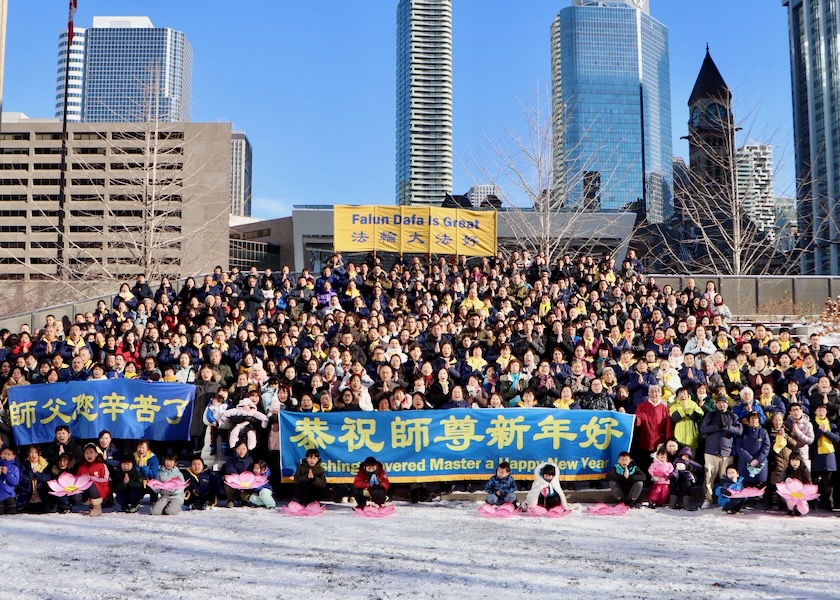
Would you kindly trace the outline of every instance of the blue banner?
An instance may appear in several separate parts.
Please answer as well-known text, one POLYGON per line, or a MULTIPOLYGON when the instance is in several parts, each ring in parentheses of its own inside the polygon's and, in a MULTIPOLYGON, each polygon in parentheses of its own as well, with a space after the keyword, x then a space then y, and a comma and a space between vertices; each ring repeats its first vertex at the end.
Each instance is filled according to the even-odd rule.
POLYGON ((282 477, 289 479, 309 448, 318 448, 329 479, 336 482, 351 482, 364 458, 372 455, 384 464, 391 480, 397 483, 456 480, 483 480, 494 472, 497 464, 502 461, 510 462, 513 475, 527 480, 542 461, 556 463, 560 479, 568 481, 602 479, 617 459, 619 453, 630 448, 635 417, 621 413, 604 411, 529 409, 458 409, 382 412, 280 413, 282 477))
POLYGON ((188 440, 195 390, 193 385, 118 379, 111 380, 44 384, 12 387, 9 391, 8 413, 15 440, 19 446, 53 441, 56 426, 67 425, 76 439, 96 439, 100 430, 108 429, 116 439, 146 439, 158 441, 188 440))

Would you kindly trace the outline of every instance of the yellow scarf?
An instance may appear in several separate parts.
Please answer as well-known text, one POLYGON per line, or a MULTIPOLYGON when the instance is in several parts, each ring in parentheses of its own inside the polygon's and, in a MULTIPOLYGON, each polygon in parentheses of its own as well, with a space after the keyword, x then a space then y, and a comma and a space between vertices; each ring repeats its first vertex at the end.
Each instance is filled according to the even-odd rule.
POLYGON ((148 461, 155 454, 149 452, 142 457, 139 456, 137 452, 134 453, 135 462, 138 467, 142 467, 146 466, 148 461))
POLYGON ((774 442, 773 447, 773 451, 778 455, 787 445, 787 440, 785 435, 777 435, 774 442))
MULTIPOLYGON (((822 455, 833 454, 835 451, 834 445, 828 437, 824 435, 819 437, 817 448, 818 454, 822 455)), ((822 419, 815 417, 815 423, 818 429, 822 430, 824 426, 826 432, 831 432, 830 424, 828 418, 822 419)))
POLYGON ((574 403, 574 399, 569 399, 568 403, 564 403, 562 399, 558 398, 553 404, 554 408, 566 410, 569 409, 571 404, 574 403))
POLYGON ((766 397, 762 395, 762 396, 759 397, 759 404, 762 408, 766 408, 770 406, 773 398, 773 397, 772 393, 771 395, 766 397))

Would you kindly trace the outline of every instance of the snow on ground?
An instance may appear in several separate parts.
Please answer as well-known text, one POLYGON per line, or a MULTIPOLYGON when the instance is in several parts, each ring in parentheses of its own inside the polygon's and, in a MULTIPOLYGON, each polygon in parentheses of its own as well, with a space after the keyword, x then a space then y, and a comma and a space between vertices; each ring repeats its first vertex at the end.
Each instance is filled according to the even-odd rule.
POLYGON ((0 517, 3 583, 0 590, 1 598, 75 599, 154 598, 168 599, 281 598, 307 599, 394 598, 575 598, 837 598, 840 575, 837 565, 840 519, 824 514, 797 518, 757 511, 730 517, 715 510, 694 513, 640 508, 622 517, 602 517, 581 513, 560 519, 514 517, 507 520, 478 518, 474 502, 415 505, 397 503, 397 513, 389 519, 357 518, 347 506, 331 505, 322 517, 298 518, 263 509, 214 509, 204 512, 185 512, 173 517, 151 517, 145 504, 139 514, 108 513, 96 520, 82 514, 0 517))

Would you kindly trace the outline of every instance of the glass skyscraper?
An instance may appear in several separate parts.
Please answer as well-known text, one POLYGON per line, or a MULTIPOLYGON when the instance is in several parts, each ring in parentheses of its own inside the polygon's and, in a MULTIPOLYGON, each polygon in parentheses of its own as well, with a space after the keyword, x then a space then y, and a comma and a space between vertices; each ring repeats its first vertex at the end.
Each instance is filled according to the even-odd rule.
POLYGON ((231 198, 230 215, 250 217, 252 202, 252 152, 251 145, 245 133, 238 131, 233 131, 231 137, 231 198))
POLYGON ((840 28, 840 7, 836 0, 783 0, 783 5, 788 7, 791 61, 798 223, 802 253, 801 274, 840 275, 840 156, 840 51, 838 35, 840 28))
POLYGON ((396 195, 398 204, 417 204, 441 203, 446 195, 452 191, 452 29, 451 0, 400 0, 397 10, 397 102, 396 195))
POLYGON ((155 28, 147 17, 94 17, 93 26, 85 31, 85 65, 81 120, 88 122, 142 122, 147 121, 190 122, 192 51, 184 33, 168 28, 155 28))
POLYGON ((555 189, 568 195, 567 204, 612 210, 635 204, 651 224, 669 221, 673 210, 673 182, 668 29, 649 14, 648 0, 574 0, 573 5, 560 11, 552 26, 552 106, 555 131, 555 189))

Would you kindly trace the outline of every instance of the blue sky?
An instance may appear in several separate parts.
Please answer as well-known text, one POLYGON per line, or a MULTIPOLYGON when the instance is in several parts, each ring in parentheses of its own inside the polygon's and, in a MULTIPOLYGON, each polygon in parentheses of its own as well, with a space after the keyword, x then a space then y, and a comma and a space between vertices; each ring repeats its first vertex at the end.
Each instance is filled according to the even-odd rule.
MULTIPOLYGON (((78 0, 76 26, 91 26, 93 15, 148 15, 155 25, 184 30, 193 48, 193 121, 229 121, 247 133, 254 149, 253 216, 271 218, 288 214, 293 204, 394 203, 395 192, 395 60, 397 0, 293 2, 289 0, 235 2, 184 0, 78 0)), ((777 192, 793 196, 791 100, 786 9, 776 0, 652 0, 652 14, 670 29, 674 154, 686 157, 687 100, 709 43, 712 55, 735 96, 737 121, 747 120, 743 137, 776 145, 777 192)), ((519 99, 529 99, 550 82, 549 28, 554 17, 571 0, 453 0, 454 192, 466 193, 477 170, 472 157, 482 155, 486 139, 500 139, 504 127, 524 128, 519 99)), ((9 0, 3 109, 45 118, 53 115, 58 34, 66 25, 66 0, 9 0)))

